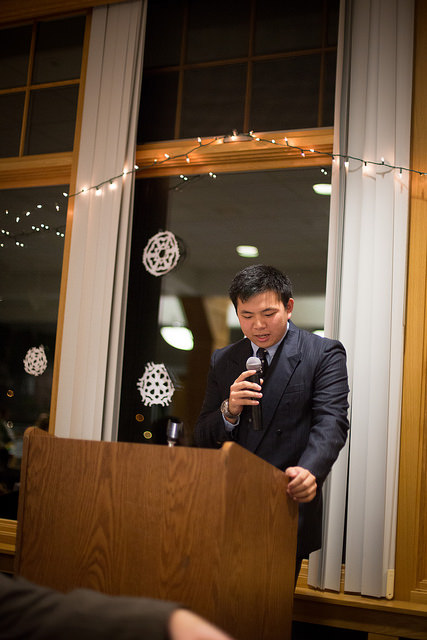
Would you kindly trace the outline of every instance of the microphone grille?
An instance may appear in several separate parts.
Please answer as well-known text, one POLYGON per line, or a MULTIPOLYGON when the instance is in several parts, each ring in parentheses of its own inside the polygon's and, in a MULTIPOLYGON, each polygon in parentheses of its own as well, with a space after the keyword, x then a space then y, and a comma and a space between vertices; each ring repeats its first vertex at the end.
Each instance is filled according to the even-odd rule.
POLYGON ((248 358, 246 362, 246 366, 247 370, 254 370, 258 372, 261 372, 262 368, 262 364, 260 359, 255 356, 253 356, 248 358))

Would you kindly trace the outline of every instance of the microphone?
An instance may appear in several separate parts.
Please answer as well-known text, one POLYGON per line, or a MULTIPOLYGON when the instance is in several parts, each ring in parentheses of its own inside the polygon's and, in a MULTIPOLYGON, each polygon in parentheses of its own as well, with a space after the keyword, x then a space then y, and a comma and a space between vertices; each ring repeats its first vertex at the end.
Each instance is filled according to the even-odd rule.
POLYGON ((169 418, 167 425, 167 438, 168 446, 171 447, 177 443, 183 427, 183 423, 178 420, 180 419, 173 418, 169 418))
MULTIPOLYGON (((261 360, 257 357, 253 356, 248 358, 246 362, 246 366, 247 370, 254 370, 257 372, 255 374, 248 378, 248 380, 255 383, 260 385, 260 374, 262 369, 262 365, 261 360)), ((262 423, 261 408, 260 404, 252 406, 252 423, 254 431, 258 431, 263 429, 262 423)))

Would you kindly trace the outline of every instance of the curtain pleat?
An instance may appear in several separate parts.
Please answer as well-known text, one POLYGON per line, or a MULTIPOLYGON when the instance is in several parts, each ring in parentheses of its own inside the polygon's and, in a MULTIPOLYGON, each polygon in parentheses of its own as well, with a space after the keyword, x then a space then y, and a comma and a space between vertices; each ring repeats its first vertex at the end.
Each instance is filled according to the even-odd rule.
POLYGON ((136 1, 93 9, 76 185, 68 275, 58 390, 55 435, 91 439, 111 439, 117 428, 117 400, 120 387, 124 317, 128 271, 128 253, 133 197, 134 173, 115 179, 111 190, 108 179, 122 174, 124 170, 132 171, 135 157, 137 119, 142 71, 142 57, 145 22, 145 1, 136 1), (81 194, 81 189, 102 185, 99 194, 93 189, 81 194))
MULTIPOLYGON (((343 231, 335 241, 342 242, 340 281, 327 301, 332 317, 334 309, 339 309, 337 319, 329 323, 332 334, 341 339, 347 350, 350 387, 351 423, 349 451, 345 572, 345 590, 378 597, 391 597, 394 565, 398 470, 407 244, 409 172, 385 166, 409 168, 412 75, 413 19, 414 8, 412 0, 355 0, 341 3, 349 29, 346 34, 348 48, 343 50, 344 59, 338 80, 343 97, 348 83, 348 102, 343 101, 336 125, 341 130, 339 153, 349 156, 348 169, 343 166, 344 158, 336 158, 332 185, 340 193, 331 212, 331 223, 343 231), (377 164, 355 160, 350 157, 379 163, 377 164)), ((342 462, 331 476, 326 497, 324 550, 314 556, 309 575, 310 585, 338 589, 338 558, 341 552, 340 533, 343 528, 342 493, 336 485, 345 486, 347 469, 342 462), (337 492, 339 505, 333 503, 337 492)))

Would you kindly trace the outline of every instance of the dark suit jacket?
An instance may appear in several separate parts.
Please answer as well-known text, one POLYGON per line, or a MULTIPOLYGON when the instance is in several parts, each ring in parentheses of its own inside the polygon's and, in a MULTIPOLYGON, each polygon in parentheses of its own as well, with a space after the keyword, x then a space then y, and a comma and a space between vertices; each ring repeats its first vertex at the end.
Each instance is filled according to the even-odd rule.
POLYGON ((145 598, 107 595, 87 589, 77 589, 66 594, 36 585, 22 578, 15 578, 0 574, 0 638, 6 640, 115 640, 119 638, 123 640, 165 640, 169 638, 168 623, 171 613, 180 606, 170 602, 145 598))
POLYGON ((229 396, 230 386, 246 367, 246 359, 252 355, 251 342, 246 338, 213 353, 203 407, 195 428, 195 444, 201 447, 218 448, 226 440, 234 440, 249 450, 282 470, 290 466, 300 466, 307 469, 316 476, 318 486, 317 495, 312 502, 300 505, 297 556, 304 557, 321 546, 322 512, 321 487, 346 440, 348 427, 348 387, 345 350, 340 342, 320 337, 298 328, 290 321, 288 331, 267 372, 264 383, 261 405, 263 424, 263 431, 253 431, 251 423, 251 407, 245 407, 240 418, 240 423, 232 433, 226 431, 220 409, 221 402, 229 396))

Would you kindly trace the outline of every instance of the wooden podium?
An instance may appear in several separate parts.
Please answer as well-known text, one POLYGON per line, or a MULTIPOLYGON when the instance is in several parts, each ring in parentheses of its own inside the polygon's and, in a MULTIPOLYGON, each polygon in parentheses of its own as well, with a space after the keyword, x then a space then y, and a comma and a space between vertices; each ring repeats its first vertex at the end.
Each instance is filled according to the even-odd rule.
POLYGON ((16 573, 39 584, 66 591, 76 587, 85 587, 111 594, 139 595, 176 601, 184 604, 225 630, 238 640, 287 640, 291 633, 297 525, 297 506, 285 494, 287 479, 282 472, 234 443, 227 443, 219 450, 66 439, 51 436, 34 427, 25 432, 18 517, 16 573))

